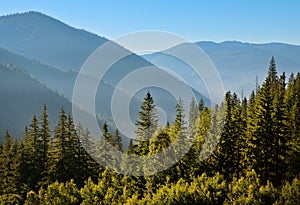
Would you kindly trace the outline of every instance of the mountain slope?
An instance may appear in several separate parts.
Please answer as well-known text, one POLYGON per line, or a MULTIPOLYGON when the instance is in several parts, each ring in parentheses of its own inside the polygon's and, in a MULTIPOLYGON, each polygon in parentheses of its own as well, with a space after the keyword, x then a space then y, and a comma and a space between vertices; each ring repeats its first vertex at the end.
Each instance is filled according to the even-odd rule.
MULTIPOLYGON (((0 51, 0 62, 9 63, 15 65, 19 68, 25 70, 48 87, 59 92, 71 99, 71 97, 77 73, 81 65, 94 49, 103 43, 108 41, 105 39, 82 30, 75 29, 61 22, 43 14, 36 12, 27 12, 29 13, 17 14, 0 17, 0 46, 13 52, 21 54, 27 57, 27 59, 22 58, 23 56, 13 54, 9 54, 0 51), (73 72, 60 72, 56 67, 60 69, 72 68, 73 72), (32 57, 34 60, 27 61, 32 57)), ((139 68, 151 66, 153 65, 136 54, 133 53, 113 64, 104 77, 98 88, 96 96, 96 112, 104 117, 111 117, 111 99, 114 89, 120 81, 128 74, 139 68)), ((131 110, 138 111, 144 93, 140 93, 141 96, 134 96, 132 102, 133 105, 131 110)), ((124 48, 116 44, 112 43, 112 47, 114 47, 116 52, 124 53, 124 48)), ((173 107, 162 103, 157 105, 167 108, 172 111, 172 115, 176 114, 173 107)), ((152 93, 154 97, 158 98, 165 95, 156 89, 152 93)), ((138 114, 132 114, 135 119, 138 114)))
MULTIPOLYGON (((247 96, 255 87, 256 76, 258 76, 259 83, 263 81, 265 77, 271 57, 274 56, 276 60, 278 71, 280 73, 284 71, 289 75, 292 72, 297 73, 300 68, 300 46, 279 43, 261 44, 257 44, 243 43, 235 41, 230 41, 219 43, 218 43, 204 41, 196 43, 210 58, 215 65, 222 79, 225 89, 235 91, 239 93, 243 91, 247 96)), ((196 85, 201 80, 193 73, 191 73, 188 66, 182 64, 178 59, 172 58, 162 53, 154 53, 143 56, 145 59, 158 66, 166 66, 171 69, 181 73, 192 85, 196 85)), ((169 49, 180 49, 180 45, 169 49)))
POLYGON ((71 99, 74 83, 76 79, 77 73, 72 71, 63 71, 41 63, 35 60, 29 59, 24 57, 24 56, 12 53, 5 49, 0 48, 0 64, 10 64, 20 69, 25 71, 33 77, 39 80, 43 84, 54 91, 56 91, 61 94, 71 99))
POLYGON ((26 125, 29 125, 33 115, 40 113, 44 104, 48 105, 49 118, 53 126, 57 120, 58 114, 61 107, 64 107, 67 112, 71 112, 71 103, 67 99, 50 90, 39 82, 31 77, 23 71, 8 65, 0 64, 0 74, 1 78, 0 83, 0 131, 0 141, 4 134, 5 130, 9 130, 12 135, 19 138, 22 137, 23 131, 26 125))
POLYGON ((98 36, 85 31, 73 28, 55 19, 38 12, 28 12, 26 13, 16 14, 0 17, 0 46, 5 48, 13 52, 26 56, 26 57, 38 60, 43 63, 62 69, 67 70, 71 69, 75 70, 79 70, 81 66, 89 55, 98 47, 103 43, 107 41, 107 39, 98 36))

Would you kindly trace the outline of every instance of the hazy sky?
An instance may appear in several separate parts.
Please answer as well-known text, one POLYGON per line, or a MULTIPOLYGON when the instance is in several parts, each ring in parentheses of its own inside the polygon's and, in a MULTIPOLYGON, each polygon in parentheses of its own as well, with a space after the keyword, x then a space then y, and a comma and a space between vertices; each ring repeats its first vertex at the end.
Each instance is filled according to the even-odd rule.
POLYGON ((0 14, 3 15, 32 10, 41 12, 51 16, 77 28, 81 28, 111 39, 127 33, 142 30, 159 30, 166 31, 178 34, 193 41, 208 40, 214 41, 237 40, 248 42, 283 42, 296 44, 300 45, 300 1, 296 0, 192 0, 121 0, 117 1, 113 0, 68 1, 56 0, 12 0, 10 1, 0 1, 0 14))

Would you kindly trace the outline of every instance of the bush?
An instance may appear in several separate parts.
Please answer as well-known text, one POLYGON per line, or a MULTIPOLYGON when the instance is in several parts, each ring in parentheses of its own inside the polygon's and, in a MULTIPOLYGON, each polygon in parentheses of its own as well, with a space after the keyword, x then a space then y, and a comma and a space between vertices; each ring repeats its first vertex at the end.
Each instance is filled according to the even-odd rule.
POLYGON ((22 197, 20 195, 14 194, 3 194, 5 195, 1 195, 0 198, 0 204, 3 205, 12 205, 21 204, 22 200, 22 197))
POLYGON ((270 181, 264 186, 260 186, 260 181, 255 171, 253 170, 248 172, 247 172, 245 177, 243 177, 243 176, 238 179, 233 177, 233 181, 229 184, 229 189, 227 197, 224 204, 237 205, 269 204, 272 204, 276 199, 277 193, 276 195, 276 190, 270 181))
POLYGON ((275 204, 278 205, 293 205, 300 204, 300 180, 297 178, 296 178, 291 182, 293 183, 287 183, 283 186, 281 190, 279 199, 277 200, 275 204))

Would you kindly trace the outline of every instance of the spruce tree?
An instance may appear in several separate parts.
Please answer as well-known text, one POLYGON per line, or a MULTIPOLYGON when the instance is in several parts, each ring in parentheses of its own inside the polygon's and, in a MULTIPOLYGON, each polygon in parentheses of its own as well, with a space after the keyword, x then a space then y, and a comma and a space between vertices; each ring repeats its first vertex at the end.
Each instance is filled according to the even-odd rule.
POLYGON ((158 120, 155 106, 154 101, 149 91, 148 91, 142 103, 140 112, 139 113, 139 120, 136 121, 135 124, 137 128, 136 131, 137 139, 139 143, 138 144, 139 154, 144 155, 148 154, 149 150, 149 141, 153 134, 157 128, 157 126, 158 120))
POLYGON ((300 73, 298 73, 295 78, 293 74, 292 74, 289 80, 285 95, 286 106, 287 114, 287 125, 289 128, 291 138, 290 139, 288 143, 289 145, 290 143, 290 150, 288 153, 288 161, 287 159, 288 164, 288 168, 287 175, 288 179, 292 179, 293 177, 299 173, 300 167, 300 96, 299 92, 300 88, 300 73))
POLYGON ((225 111, 226 113, 224 126, 219 143, 213 155, 216 160, 215 169, 224 175, 226 179, 231 179, 234 175, 238 175, 241 170, 241 148, 243 132, 242 126, 239 124, 242 122, 241 115, 241 106, 236 94, 231 95, 228 91, 225 96, 225 111))
POLYGON ((123 151, 123 148, 122 139, 119 133, 118 129, 117 128, 113 137, 114 145, 114 146, 117 150, 122 151, 123 151))
POLYGON ((97 176, 98 178, 99 165, 92 157, 91 155, 95 156, 96 152, 96 143, 92 136, 91 135, 88 129, 84 130, 81 124, 76 125, 76 132, 80 140, 80 155, 78 164, 82 174, 81 178, 83 182, 89 178, 90 178, 94 181, 96 181, 97 176))
POLYGON ((200 114, 205 108, 206 110, 206 108, 203 98, 200 98, 198 105, 198 108, 200 114))
POLYGON ((49 169, 48 173, 50 178, 49 179, 50 182, 58 181, 61 182, 65 182, 70 179, 70 176, 68 171, 67 162, 68 161, 67 156, 68 143, 67 134, 68 136, 66 124, 67 122, 67 117, 63 108, 62 108, 60 112, 58 123, 54 131, 54 135, 51 139, 49 150, 49 154, 50 160, 49 165, 49 169))
MULTIPOLYGON (((194 135, 193 138, 189 138, 188 136, 185 118, 184 109, 184 103, 183 101, 180 97, 175 107, 176 112, 176 116, 172 131, 171 138, 171 140, 176 140, 177 142, 174 147, 174 151, 176 155, 182 155, 183 153, 187 148, 193 140, 194 135)), ((189 174, 190 172, 189 167, 190 169, 189 164, 190 164, 192 159, 191 152, 188 152, 186 155, 177 162, 176 166, 174 166, 175 170, 173 170, 173 173, 177 179, 190 177, 189 174)))
POLYGON ((195 136, 196 128, 196 122, 198 118, 199 112, 198 106, 196 102, 194 97, 193 97, 190 104, 189 117, 189 135, 193 136, 194 134, 195 136))
POLYGON ((39 132, 39 124, 36 116, 34 115, 32 119, 31 123, 26 133, 24 140, 24 149, 23 156, 26 169, 24 178, 26 179, 26 183, 29 187, 32 190, 37 191, 39 187, 38 188, 38 184, 41 180, 41 173, 43 169, 43 165, 41 160, 41 144, 39 132))
POLYGON ((269 68, 268 76, 262 86, 258 91, 255 103, 255 111, 253 114, 253 119, 248 123, 248 127, 250 138, 249 142, 251 153, 248 153, 251 161, 250 166, 255 169, 260 176, 264 184, 270 179, 275 185, 279 185, 283 174, 282 170, 285 170, 285 166, 286 154, 288 150, 287 142, 288 138, 288 135, 286 123, 285 104, 284 99, 285 87, 284 76, 280 80, 277 75, 276 66, 274 58, 272 57, 269 68))
POLYGON ((69 175, 69 179, 74 179, 75 183, 80 186, 83 186, 84 183, 82 179, 82 175, 84 175, 81 162, 80 163, 81 156, 82 158, 81 146, 79 138, 76 132, 76 130, 73 119, 70 114, 67 115, 66 126, 66 140, 67 144, 66 155, 66 159, 65 163, 68 170, 69 175))
POLYGON ((40 139, 40 152, 41 152, 39 156, 40 156, 41 172, 41 180, 39 184, 41 185, 45 184, 47 180, 49 161, 49 156, 48 154, 49 150, 49 146, 51 135, 50 127, 50 123, 48 119, 47 107, 48 106, 44 105, 43 110, 43 112, 40 118, 39 141, 40 139))
POLYGON ((13 140, 7 130, 6 132, 2 146, 0 157, 0 195, 11 195, 15 194, 17 195, 22 193, 23 185, 20 175, 19 169, 21 164, 20 157, 21 150, 18 151, 18 145, 15 140, 13 140))

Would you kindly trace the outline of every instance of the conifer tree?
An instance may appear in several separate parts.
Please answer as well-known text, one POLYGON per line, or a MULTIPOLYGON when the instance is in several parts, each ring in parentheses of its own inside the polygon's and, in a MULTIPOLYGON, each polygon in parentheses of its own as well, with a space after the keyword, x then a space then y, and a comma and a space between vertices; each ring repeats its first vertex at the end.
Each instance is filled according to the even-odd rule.
POLYGON ((10 195, 15 194, 17 195, 22 193, 24 188, 21 180, 20 175, 19 169, 21 164, 20 157, 21 152, 20 148, 18 151, 18 146, 16 142, 11 137, 7 130, 6 132, 2 146, 0 156, 0 195, 10 195))
POLYGON ((216 159, 215 169, 224 175, 225 179, 231 179, 234 175, 238 175, 241 170, 241 162, 240 164, 241 156, 241 152, 242 148, 241 147, 242 141, 243 131, 240 124, 242 122, 241 115, 241 106, 236 94, 231 95, 228 91, 225 96, 225 111, 226 113, 224 126, 219 143, 214 153, 214 156, 216 159))
POLYGON ((196 123, 199 113, 199 109, 194 97, 193 97, 190 104, 189 117, 189 135, 193 136, 194 134, 195 136, 196 128, 196 123))
POLYGON ((36 116, 34 115, 32 119, 31 123, 26 133, 24 140, 24 150, 23 155, 24 163, 25 163, 24 167, 26 171, 24 173, 25 175, 23 176, 26 181, 25 183, 29 186, 29 189, 36 191, 39 189, 38 184, 41 179, 41 173, 43 169, 43 165, 41 159, 41 146, 39 134, 39 124, 36 116))
POLYGON ((67 143, 66 156, 66 166, 68 170, 69 175, 69 179, 74 179, 75 183, 80 186, 83 186, 84 182, 82 178, 83 174, 84 176, 82 165, 79 160, 83 157, 82 156, 80 140, 76 132, 76 128, 75 127, 74 122, 70 114, 67 115, 66 126, 66 134, 65 138, 67 143))
MULTIPOLYGON (((175 140, 178 142, 175 144, 174 151, 175 153, 180 155, 184 152, 183 151, 187 149, 194 138, 194 135, 190 138, 188 137, 186 124, 184 110, 184 106, 183 99, 179 98, 176 106, 175 107, 176 112, 176 116, 171 135, 171 140, 175 140)), ((177 180, 180 178, 186 178, 190 177, 189 174, 190 173, 189 166, 191 163, 193 157, 191 156, 192 152, 188 152, 184 157, 179 160, 174 168, 176 169, 172 171, 172 172, 177 180)))
POLYGON ((289 80, 285 95, 286 106, 287 114, 287 125, 289 129, 291 138, 288 144, 290 144, 290 149, 288 153, 288 161, 287 159, 288 164, 288 168, 287 175, 288 179, 292 179, 295 175, 299 173, 300 167, 300 96, 299 92, 300 88, 300 73, 298 73, 295 78, 293 74, 292 74, 289 80))
POLYGON ((200 114, 205 108, 206 110, 206 108, 203 98, 200 98, 198 105, 198 108, 200 114))
POLYGON ((122 151, 123 149, 122 139, 119 133, 118 129, 117 128, 113 137, 114 145, 114 146, 117 150, 122 151))
POLYGON ((258 91, 255 103, 255 111, 253 115, 253 119, 249 122, 248 127, 250 134, 250 147, 251 153, 248 153, 251 159, 250 167, 254 168, 260 176, 263 183, 267 183, 267 180, 271 180, 275 185, 279 184, 283 173, 279 173, 279 170, 285 170, 285 159, 288 148, 287 143, 287 135, 288 135, 285 116, 285 103, 283 99, 285 89, 284 76, 280 80, 277 75, 276 66, 274 58, 272 57, 269 68, 268 76, 259 91, 258 91))
POLYGON ((154 101, 149 91, 148 91, 145 96, 141 106, 141 110, 139 113, 139 120, 137 120, 135 124, 137 127, 136 132, 138 143, 139 154, 144 155, 148 154, 149 150, 149 141, 153 134, 157 128, 157 126, 158 120, 155 106, 154 101))
POLYGON ((68 136, 66 124, 67 122, 67 117, 63 108, 62 108, 60 112, 58 123, 54 131, 54 135, 51 139, 51 145, 49 149, 49 155, 50 159, 49 166, 49 172, 50 182, 58 181, 61 182, 65 182, 70 179, 70 176, 68 170, 67 163, 68 159, 67 158, 68 154, 67 151, 68 147, 67 134, 68 136))
POLYGON ((43 107, 43 112, 40 118, 39 138, 40 142, 40 150, 41 152, 39 156, 40 156, 41 172, 41 180, 39 184, 42 185, 47 181, 48 170, 49 162, 49 156, 48 154, 49 150, 49 146, 51 135, 50 127, 50 123, 48 119, 47 107, 45 104, 43 107))

